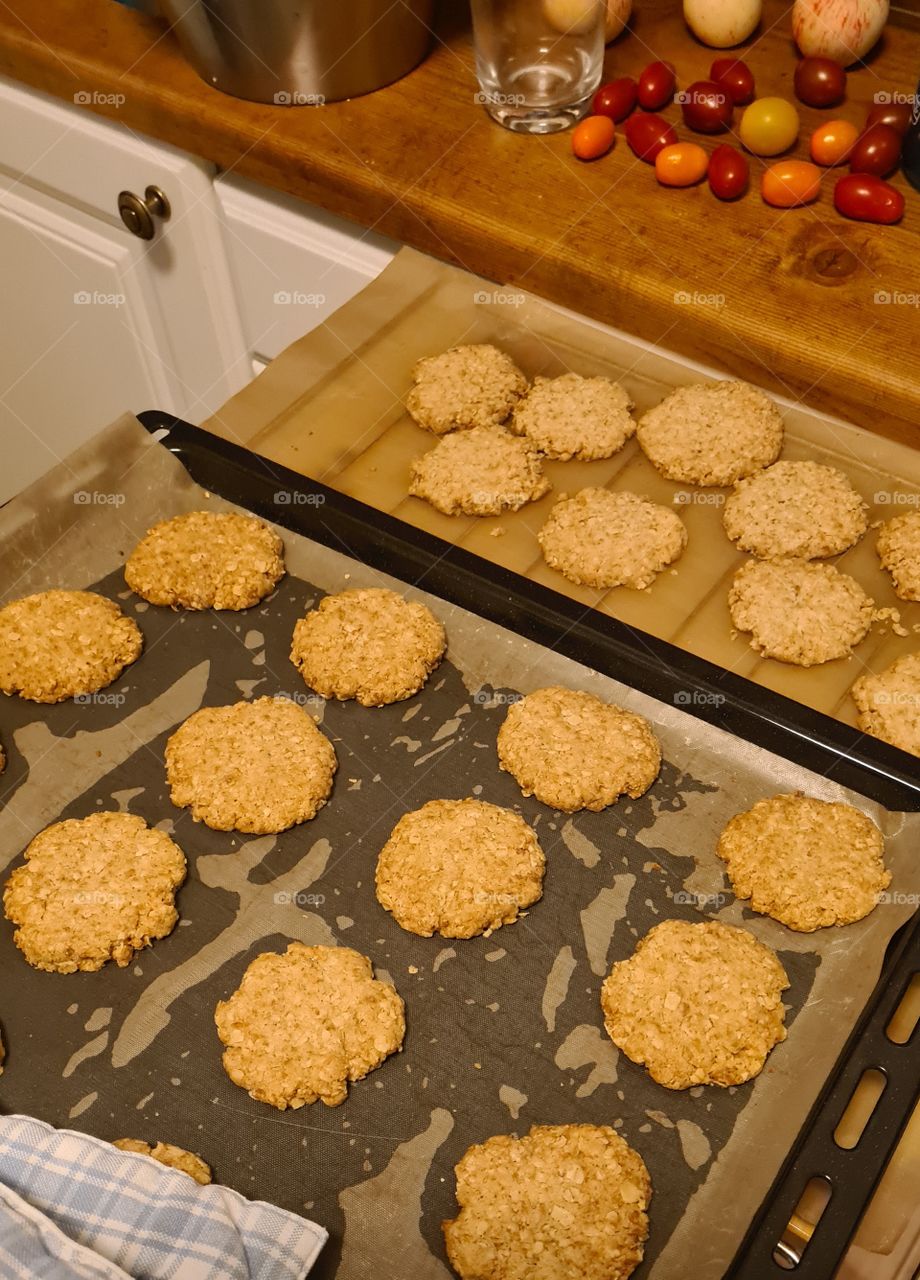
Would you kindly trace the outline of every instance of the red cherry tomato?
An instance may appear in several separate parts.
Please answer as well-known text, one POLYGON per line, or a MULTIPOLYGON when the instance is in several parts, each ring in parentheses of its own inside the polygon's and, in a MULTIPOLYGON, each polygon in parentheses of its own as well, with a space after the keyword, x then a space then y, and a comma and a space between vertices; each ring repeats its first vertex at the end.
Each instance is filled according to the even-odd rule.
POLYGON ((615 136, 615 126, 613 120, 603 115, 594 115, 584 118, 574 129, 572 135, 572 151, 580 160, 593 160, 607 153, 613 145, 615 136))
POLYGON ((664 147, 678 143, 678 137, 672 125, 660 116, 655 114, 641 115, 636 114, 629 117, 624 127, 627 142, 634 154, 643 161, 653 164, 657 155, 664 147))
POLYGON ((676 96, 681 104, 684 121, 694 131, 705 133, 716 133, 725 130, 731 122, 733 114, 733 105, 727 89, 718 83, 710 81, 696 81, 676 96))
POLYGON ((806 161, 787 158, 771 166, 763 173, 761 190, 763 198, 767 203, 777 207, 788 208, 809 204, 817 198, 820 190, 821 172, 818 167, 806 161))
POLYGON ((798 62, 794 75, 794 89, 797 97, 807 105, 818 108, 829 107, 842 101, 846 92, 846 72, 839 64, 828 58, 818 57, 805 57, 798 62))
POLYGON ((690 142, 680 142, 665 147, 658 152, 655 158, 656 177, 661 184, 676 187, 685 187, 696 184, 707 174, 708 158, 706 151, 697 144, 690 142))
POLYGON ((894 103, 886 104, 880 103, 872 108, 869 112, 866 119, 866 128, 876 124, 884 124, 896 130, 901 136, 905 134, 911 123, 912 113, 912 107, 905 103, 894 103))
POLYGON ((714 59, 710 69, 710 79, 725 89, 734 105, 743 105, 752 101, 755 95, 755 82, 753 74, 745 62, 729 57, 714 59))
POLYGON ((644 110, 657 111, 673 98, 676 87, 676 76, 674 66, 668 62, 657 61, 647 65, 638 78, 637 95, 639 104, 644 110))
POLYGON ((900 220, 904 211, 904 197, 898 190, 880 178, 867 174, 849 174, 838 179, 834 192, 834 206, 843 216, 856 220, 890 225, 900 220))
POLYGON ((743 194, 747 187, 749 178, 749 161, 733 147, 727 144, 721 144, 713 150, 709 160, 708 177, 709 185, 714 195, 721 200, 733 200, 743 194))
POLYGON ((637 99, 637 85, 635 80, 630 77, 624 77, 600 86, 593 100, 592 108, 593 114, 607 116, 619 123, 629 115, 635 107, 637 99))
POLYGON ((857 127, 847 120, 832 120, 825 124, 819 125, 813 132, 810 142, 810 151, 812 159, 818 164, 827 167, 835 166, 843 163, 848 159, 859 134, 857 127))
POLYGON ((852 148, 849 158, 851 172, 872 174, 878 177, 886 177, 897 168, 900 158, 902 139, 895 129, 885 124, 875 124, 866 129, 858 138, 852 148))

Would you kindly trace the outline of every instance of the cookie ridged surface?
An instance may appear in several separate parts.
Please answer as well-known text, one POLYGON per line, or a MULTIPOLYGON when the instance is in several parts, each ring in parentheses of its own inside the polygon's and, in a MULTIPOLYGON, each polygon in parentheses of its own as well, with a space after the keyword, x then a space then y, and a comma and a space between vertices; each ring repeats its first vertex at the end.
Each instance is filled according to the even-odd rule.
POLYGON ((89 695, 111 684, 140 654, 144 640, 138 627, 115 603, 93 592, 51 590, 14 600, 0 609, 0 690, 39 703, 56 703, 76 696, 89 695))
POLYGON ((800 794, 784 794, 761 800, 753 808, 732 818, 719 837, 718 854, 727 864, 728 875, 736 897, 750 900, 751 909, 770 916, 793 930, 809 932, 823 927, 848 924, 864 918, 877 904, 879 894, 890 884, 891 876, 884 866, 884 840, 876 824, 852 804, 827 802, 800 794))
POLYGON ((507 510, 516 510, 548 493, 550 485, 543 473, 540 456, 528 439, 515 436, 501 428, 478 427, 445 437, 431 450, 413 461, 410 471, 410 494, 422 498, 444 514, 495 515, 507 510))
POLYGON ((573 582, 600 588, 623 586, 641 589, 649 586, 661 570, 680 556, 687 542, 687 533, 683 523, 674 511, 629 492, 615 492, 600 488, 589 488, 556 503, 538 535, 545 561, 573 582))
POLYGON ((884 524, 877 537, 877 550, 882 567, 890 573, 896 593, 901 600, 920 601, 920 512, 915 511, 898 516, 884 524))
POLYGON ((282 539, 260 519, 239 514, 195 511, 154 524, 132 552, 125 565, 125 579, 130 588, 152 604, 192 609, 242 610, 253 606, 271 592, 285 573, 282 539))
POLYGON ((653 1080, 670 1089, 683 1089, 702 1084, 739 1085, 760 1073, 771 1049, 786 1036, 781 994, 790 984, 777 955, 745 930, 714 921, 701 923, 667 920, 654 927, 637 945, 631 958, 615 964, 603 985, 601 999, 606 1029, 612 1040, 632 1061, 645 1066, 653 1080))
POLYGON ((31 965, 42 970, 64 973, 96 971, 111 959, 124 968, 138 951, 170 933, 178 920, 174 897, 186 874, 186 860, 181 850, 165 832, 150 828, 139 815, 106 812, 56 823, 40 832, 25 850, 25 863, 11 873, 4 891, 4 913, 17 927, 13 940, 31 965))
POLYGON ((874 617, 874 603, 857 582, 831 565, 800 560, 748 561, 735 574, 729 594, 729 606, 732 622, 739 631, 750 633, 750 646, 765 656, 805 667, 848 656, 867 633, 874 617))
POLYGON ((420 690, 446 650, 445 629, 425 605, 407 600, 387 588, 355 589, 324 597, 317 608, 295 624, 290 657, 309 687, 326 698, 354 699, 366 706, 379 706, 406 699, 420 690))
POLYGON ((474 427, 496 426, 504 422, 527 387, 527 380, 510 356, 490 344, 472 344, 452 348, 443 353, 422 358, 413 367, 414 384, 406 400, 408 412, 420 426, 438 435, 474 427))
POLYGON ((379 855, 376 873, 376 892, 378 900, 406 931, 428 937, 436 932, 446 937, 468 938, 516 921, 520 910, 533 904, 541 897, 545 858, 532 828, 520 816, 507 809, 473 799, 432 801, 402 817, 379 855))
POLYGON ((863 500, 844 473, 835 468, 810 461, 780 461, 756 475, 739 481, 725 505, 722 521, 727 535, 742 550, 763 559, 799 558, 811 559, 838 555, 859 541, 867 530, 867 508, 863 500))
POLYGON ((304 709, 287 699, 266 696, 254 701, 201 709, 190 716, 168 740, 165 751, 167 776, 172 802, 179 807, 189 807, 194 819, 216 830, 234 830, 254 834, 276 833, 313 818, 329 797, 337 764, 334 748, 304 709))
POLYGON ((659 744, 646 719, 586 693, 552 686, 533 692, 511 706, 499 732, 497 744, 500 767, 514 777, 525 795, 534 795, 540 801, 562 811, 571 812, 584 808, 599 812, 624 794, 636 799, 648 789, 660 771, 661 755, 659 744))
POLYGON ((404 1001, 392 987, 374 978, 370 960, 350 947, 308 946, 292 941, 284 954, 262 953, 250 963, 236 992, 216 1007, 215 1020, 220 1040, 226 1046, 222 1061, 229 1078, 255 1098, 281 1109, 296 1108, 320 1100, 332 1107, 346 1100, 348 1083, 360 1080, 401 1047, 405 1032, 404 1001))
POLYGON ((858 707, 858 724, 861 729, 905 751, 920 756, 920 651, 901 656, 879 674, 863 675, 854 684, 850 693, 858 707))
POLYGON ((456 1167, 458 1216, 442 1225, 450 1264, 464 1280, 626 1280, 642 1260, 648 1232, 647 1208, 653 1191, 644 1161, 611 1127, 585 1124, 534 1126, 527 1136, 497 1135, 469 1148, 456 1167))
POLYGON ((158 1142, 153 1146, 141 1140, 125 1138, 113 1141, 113 1145, 120 1150, 144 1155, 163 1165, 184 1173, 200 1185, 209 1185, 212 1181, 212 1170, 199 1156, 172 1144, 158 1142))
POLYGON ((636 431, 636 424, 630 412, 633 406, 629 393, 619 384, 603 377, 583 377, 573 372, 552 379, 537 377, 528 393, 516 406, 509 424, 512 432, 527 436, 540 451, 548 457, 560 460, 592 460, 608 458, 620 450, 636 431))
POLYGON ((781 451, 783 440, 783 423, 775 404, 762 390, 742 381, 721 381, 679 387, 639 420, 637 435, 640 447, 656 468, 668 479, 705 486, 728 485, 773 463, 781 451))

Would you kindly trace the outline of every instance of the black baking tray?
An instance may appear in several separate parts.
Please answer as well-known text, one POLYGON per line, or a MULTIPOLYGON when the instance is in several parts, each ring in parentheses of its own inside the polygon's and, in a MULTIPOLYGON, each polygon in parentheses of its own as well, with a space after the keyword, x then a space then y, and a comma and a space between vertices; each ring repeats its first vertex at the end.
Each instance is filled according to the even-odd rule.
MULTIPOLYGON (((408 582, 574 660, 833 780, 896 811, 920 812, 920 775, 915 758, 829 717, 754 684, 644 632, 582 606, 575 601, 165 413, 150 410, 139 415, 141 423, 175 455, 198 484, 236 504, 374 568, 408 582)), ((920 968, 920 910, 891 940, 878 984, 726 1275, 734 1280, 764 1280, 790 1272, 776 1258, 775 1249, 806 1184, 815 1176, 829 1180, 831 1199, 794 1273, 808 1280, 831 1280, 920 1096, 920 1028, 903 1045, 895 1044, 885 1033, 893 1013, 920 968), (883 1072, 888 1083, 855 1149, 846 1152, 832 1136, 860 1077, 871 1067, 883 1072)))

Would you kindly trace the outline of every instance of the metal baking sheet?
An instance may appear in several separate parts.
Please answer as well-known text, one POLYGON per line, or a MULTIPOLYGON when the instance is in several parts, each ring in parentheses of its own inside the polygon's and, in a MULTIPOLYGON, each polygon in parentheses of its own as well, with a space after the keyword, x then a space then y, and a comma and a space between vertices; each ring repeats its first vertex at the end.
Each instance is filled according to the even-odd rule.
POLYGON ((189 879, 179 893, 180 926, 124 971, 110 965, 97 974, 55 975, 31 970, 14 947, 9 923, 0 924, 0 1018, 9 1055, 0 1084, 0 1106, 110 1138, 131 1136, 175 1142, 201 1153, 226 1185, 313 1217, 332 1232, 315 1274, 347 1280, 448 1277, 439 1222, 455 1213, 453 1166, 470 1143, 537 1123, 613 1123, 648 1163, 654 1187, 647 1258, 637 1275, 683 1279, 691 1249, 695 1278, 721 1277, 875 983, 888 940, 915 909, 918 876, 910 853, 920 816, 890 813, 834 783, 629 688, 570 660, 351 559, 283 529, 290 573, 268 603, 242 614, 195 614, 156 609, 126 591, 119 567, 136 539, 155 520, 187 509, 229 507, 194 485, 179 463, 132 420, 125 418, 1 512, 3 600, 45 587, 95 585, 136 617, 147 641, 141 659, 95 700, 44 707, 8 698, 0 705, 0 733, 9 755, 0 811, 0 870, 5 875, 31 837, 50 821, 122 806, 171 831, 190 861, 189 879), (605 972, 657 921, 668 916, 740 923, 778 950, 790 976, 788 1037, 754 1083, 737 1089, 663 1090, 615 1050, 603 1031, 598 992, 605 972), (357 947, 408 1002, 405 1049, 352 1089, 344 1106, 281 1113, 249 1098, 223 1074, 212 1010, 235 988, 249 959, 290 939, 357 947), (430 799, 471 795, 516 808, 534 825, 549 859, 544 896, 519 923, 467 942, 417 938, 402 931, 373 898, 375 856, 400 815, 430 799), (279 836, 248 838, 210 831, 170 805, 161 756, 167 735, 196 708, 268 693, 298 697, 320 718, 340 757, 333 798, 314 821, 279 836), (883 826, 894 877, 888 900, 865 921, 845 929, 800 936, 746 910, 727 891, 713 846, 724 821, 762 796, 797 787, 824 798, 849 798, 883 826), (521 793, 495 763, 495 737, 510 699, 549 682, 587 689, 647 715, 664 743, 662 775, 646 796, 596 814, 558 815, 521 793), (385 581, 426 602, 446 623, 450 654, 421 695, 378 710, 311 699, 287 657, 293 622, 324 592, 385 581))

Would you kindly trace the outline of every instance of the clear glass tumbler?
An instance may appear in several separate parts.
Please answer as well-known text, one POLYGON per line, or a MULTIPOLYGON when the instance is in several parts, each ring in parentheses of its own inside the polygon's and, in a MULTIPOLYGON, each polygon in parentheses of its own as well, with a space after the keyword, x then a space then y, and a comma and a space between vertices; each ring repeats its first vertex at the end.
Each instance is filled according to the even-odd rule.
POLYGON ((552 133, 567 127, 584 115, 600 82, 603 64, 605 0, 471 0, 476 67, 480 88, 479 100, 494 119, 511 130, 533 133, 552 133))

